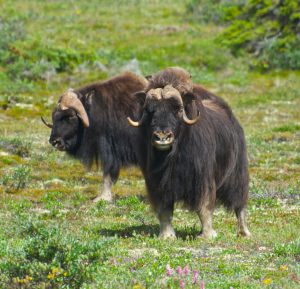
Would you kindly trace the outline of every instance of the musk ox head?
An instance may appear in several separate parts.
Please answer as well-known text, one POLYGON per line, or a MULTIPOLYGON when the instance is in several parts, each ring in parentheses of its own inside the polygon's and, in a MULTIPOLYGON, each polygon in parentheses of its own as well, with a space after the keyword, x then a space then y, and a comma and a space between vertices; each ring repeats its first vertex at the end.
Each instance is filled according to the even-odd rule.
POLYGON ((49 124, 42 118, 45 125, 52 129, 49 141, 51 145, 59 150, 64 151, 71 151, 75 148, 78 143, 79 136, 81 132, 83 127, 89 127, 89 119, 85 109, 77 94, 71 89, 68 89, 60 98, 57 107, 53 110, 52 114, 52 118, 53 124, 49 124))
MULTIPOLYGON (((151 143, 155 149, 162 151, 171 149, 172 146, 178 134, 179 129, 183 125, 193 125, 199 120, 200 116, 199 111, 197 116, 193 119, 188 118, 184 107, 185 105, 179 91, 169 84, 163 88, 150 89, 147 93, 140 92, 138 97, 143 97, 145 98, 143 110, 141 119, 137 122, 128 117, 128 122, 133 126, 137 127, 142 126, 149 130, 151 137, 151 143)), ((184 99, 190 101, 189 96, 184 99)))

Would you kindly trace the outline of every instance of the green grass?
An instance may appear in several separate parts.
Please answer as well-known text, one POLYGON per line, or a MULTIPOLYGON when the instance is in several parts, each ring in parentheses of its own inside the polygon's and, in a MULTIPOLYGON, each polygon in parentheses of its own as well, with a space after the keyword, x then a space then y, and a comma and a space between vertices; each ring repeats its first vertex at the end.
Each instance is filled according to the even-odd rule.
POLYGON ((0 288, 179 288, 180 279, 185 282, 185 288, 200 288, 200 280, 204 280, 206 288, 299 288, 300 276, 299 230, 300 226, 300 120, 299 73, 285 71, 262 75, 247 69, 247 58, 236 59, 224 48, 217 45, 214 38, 224 29, 217 25, 191 22, 184 2, 180 1, 95 1, 25 1, 1 1, 1 18, 7 19, 9 33, 1 31, 0 54, 5 52, 2 39, 9 39, 9 49, 15 53, 13 66, 0 59, 0 211, 0 288), (138 168, 122 170, 119 181, 113 188, 115 200, 112 204, 90 202, 98 193, 102 172, 86 172, 80 163, 53 149, 48 143, 49 131, 40 121, 39 115, 48 116, 61 93, 68 87, 74 87, 119 73, 133 58, 138 61, 140 71, 145 75, 171 65, 181 65, 192 73, 193 81, 202 84, 228 101, 244 128, 247 140, 251 182, 248 221, 253 237, 248 239, 236 238, 236 218, 221 208, 216 210, 214 221, 218 236, 215 240, 203 240, 196 237, 200 227, 197 217, 179 206, 175 210, 174 225, 178 238, 173 242, 158 240, 158 223, 147 200, 143 178, 138 168), (166 275, 168 263, 173 268, 188 266, 190 272, 182 277, 175 272, 171 277, 166 275), (193 285, 193 270, 199 271, 198 285, 193 285), (13 35, 20 28, 23 34, 13 35))

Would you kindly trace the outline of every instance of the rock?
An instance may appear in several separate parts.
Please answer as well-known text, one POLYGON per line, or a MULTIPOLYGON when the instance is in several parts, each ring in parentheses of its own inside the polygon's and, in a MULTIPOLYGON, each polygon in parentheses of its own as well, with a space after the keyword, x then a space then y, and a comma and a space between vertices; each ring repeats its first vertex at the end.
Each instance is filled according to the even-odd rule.
POLYGON ((121 69, 123 71, 130 71, 138 75, 142 75, 142 73, 139 66, 139 61, 135 58, 133 58, 133 59, 126 63, 121 69))

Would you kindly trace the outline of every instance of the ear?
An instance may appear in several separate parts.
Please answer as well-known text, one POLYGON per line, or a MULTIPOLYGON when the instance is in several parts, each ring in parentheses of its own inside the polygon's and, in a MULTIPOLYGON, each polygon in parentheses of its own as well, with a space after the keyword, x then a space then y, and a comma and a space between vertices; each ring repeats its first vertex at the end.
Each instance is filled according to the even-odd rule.
POLYGON ((199 101, 196 96, 195 94, 188 92, 182 96, 184 107, 186 111, 191 117, 197 115, 199 110, 199 101))
POLYGON ((88 106, 92 105, 93 100, 95 96, 95 90, 92 90, 90 91, 84 95, 84 98, 86 102, 86 104, 90 105, 88 106))
POLYGON ((152 75, 148 75, 144 77, 149 81, 153 80, 152 79, 152 75))
POLYGON ((192 93, 190 92, 185 93, 182 97, 182 98, 184 105, 185 106, 192 103, 192 102, 197 100, 196 96, 192 93))
POLYGON ((133 96, 137 103, 138 103, 142 106, 144 105, 146 97, 146 93, 143 91, 139 91, 141 92, 136 92, 133 96))

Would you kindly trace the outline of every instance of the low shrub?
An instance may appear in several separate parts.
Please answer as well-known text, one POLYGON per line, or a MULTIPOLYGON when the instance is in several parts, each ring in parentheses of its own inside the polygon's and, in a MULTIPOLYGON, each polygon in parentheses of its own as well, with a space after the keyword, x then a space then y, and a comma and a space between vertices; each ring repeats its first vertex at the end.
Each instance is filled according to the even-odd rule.
POLYGON ((216 38, 217 42, 230 48, 232 53, 237 56, 244 54, 247 52, 251 54, 250 67, 261 70, 280 69, 300 69, 300 53, 299 49, 300 41, 300 4, 298 0, 284 1, 244 0, 226 1, 228 0, 216 0, 212 1, 204 0, 190 0, 187 4, 187 10, 194 20, 201 22, 212 22, 219 25, 221 24, 227 26, 223 32, 216 38))
MULTIPOLYGON (((110 249, 116 240, 113 238, 98 240, 89 239, 84 241, 78 238, 64 232, 56 227, 52 227, 37 219, 33 219, 22 228, 22 235, 26 236, 26 240, 15 247, 10 246, 10 250, 4 254, 0 254, 6 256, 0 260, 0 288, 81 288, 82 285, 92 281, 98 265, 107 260, 110 253, 110 249)), ((8 244, 3 244, 3 248, 7 248, 8 244)))
MULTIPOLYGON (((25 141, 18 137, 13 137, 15 138, 0 138, 0 148, 13 154, 15 154, 21 157, 29 157, 30 155, 31 142, 25 141)), ((7 101, 7 105, 15 101, 11 98, 10 97, 7 101)))
POLYGON ((191 14, 193 20, 201 22, 213 22, 217 24, 222 24, 238 15, 239 15, 243 5, 245 4, 246 0, 232 0, 234 1, 226 0, 189 0, 186 5, 187 12, 191 14))
POLYGON ((299 49, 300 41, 300 4, 298 0, 284 1, 275 1, 249 0, 243 7, 238 14, 229 21, 229 25, 217 40, 228 46, 235 55, 242 53, 245 51, 251 53, 253 57, 251 66, 263 70, 278 69, 300 69, 300 53, 299 49))
POLYGON ((5 191, 9 193, 13 193, 25 188, 27 186, 31 179, 31 170, 28 166, 22 165, 21 165, 12 169, 4 174, 1 179, 0 182, 5 188, 5 191))

